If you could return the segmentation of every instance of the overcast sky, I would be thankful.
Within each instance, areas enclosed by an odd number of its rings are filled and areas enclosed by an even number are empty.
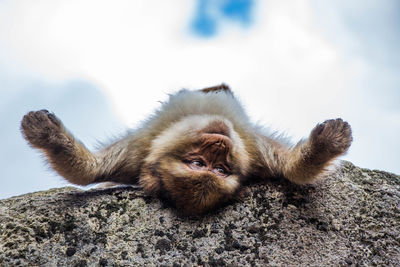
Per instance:
[[[346,158],[361,167],[384,170],[400,174],[400,74],[400,52],[400,2],[393,0],[337,0],[333,1],[281,0],[174,0],[102,1],[96,0],[62,1],[58,0],[24,1],[2,0],[0,4],[0,122],[2,126],[0,133],[0,198],[67,185],[60,177],[50,171],[37,152],[29,148],[19,132],[19,122],[27,111],[45,108],[55,112],[70,130],[92,150],[99,141],[107,141],[133,127],[167,98],[167,94],[183,88],[196,89],[226,82],[241,99],[253,120],[287,133],[295,143],[306,136],[316,124],[330,118],[342,117],[353,126],[354,142]]]

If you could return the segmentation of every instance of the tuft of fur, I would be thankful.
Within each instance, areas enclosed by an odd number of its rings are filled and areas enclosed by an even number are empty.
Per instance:
[[[137,129],[94,154],[70,134],[60,120],[53,114],[45,110],[30,112],[22,118],[21,127],[23,135],[33,148],[41,149],[54,170],[70,182],[79,185],[106,182],[129,184],[140,184],[147,193],[167,198],[180,210],[187,214],[201,214],[224,202],[236,197],[243,182],[254,177],[268,178],[274,176],[283,176],[297,184],[313,183],[326,173],[336,158],[347,151],[352,141],[350,125],[341,119],[329,120],[319,124],[311,131],[309,138],[292,147],[274,135],[266,135],[257,126],[252,124],[243,108],[227,85],[220,85],[196,91],[182,90],[170,96],[164,104]]]

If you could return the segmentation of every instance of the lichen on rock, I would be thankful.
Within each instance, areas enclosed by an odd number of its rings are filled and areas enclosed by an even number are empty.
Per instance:
[[[71,187],[61,188],[19,196],[0,201],[0,266],[186,266],[275,266],[279,265],[344,266],[353,265],[400,266],[400,177],[389,173],[358,168],[348,162],[342,162],[342,166],[333,174],[314,185],[298,186],[279,178],[250,186],[244,199],[201,217],[183,217],[157,199],[147,196],[137,187],[125,187],[84,191]]]

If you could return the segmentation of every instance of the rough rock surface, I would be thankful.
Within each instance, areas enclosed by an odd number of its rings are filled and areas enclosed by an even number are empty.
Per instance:
[[[343,162],[342,167],[326,179],[313,186],[296,186],[282,179],[274,179],[262,184],[249,186],[247,195],[242,202],[236,202],[200,218],[186,218],[178,216],[173,209],[167,207],[157,199],[146,196],[138,189],[130,187],[83,191],[70,187],[23,195],[0,201],[0,266],[194,266],[275,266],[279,265],[316,266],[400,266],[400,177],[389,173],[361,169],[347,162]]]

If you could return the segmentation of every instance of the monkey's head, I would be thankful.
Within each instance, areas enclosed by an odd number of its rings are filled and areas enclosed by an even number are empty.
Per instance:
[[[200,214],[231,198],[238,191],[242,177],[246,174],[249,164],[249,154],[242,139],[227,120],[217,116],[196,116],[188,117],[175,123],[153,140],[149,155],[145,161],[145,166],[142,174],[141,183],[145,191],[154,194],[161,194],[173,202],[180,211],[187,214]]]

